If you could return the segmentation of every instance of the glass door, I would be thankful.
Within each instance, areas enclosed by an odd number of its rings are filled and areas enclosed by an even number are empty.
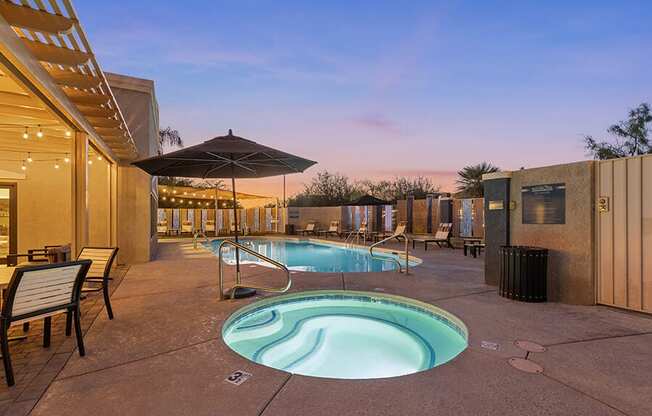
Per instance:
[[[0,184],[0,264],[5,264],[7,260],[7,254],[16,254],[16,238],[17,234],[16,223],[16,185],[12,184]]]

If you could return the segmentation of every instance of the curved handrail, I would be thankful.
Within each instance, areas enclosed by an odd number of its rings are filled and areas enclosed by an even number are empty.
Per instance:
[[[193,248],[196,249],[197,249],[197,242],[199,238],[199,237],[203,237],[203,238],[205,242],[209,242],[210,240],[202,230],[195,232],[193,238]]]
[[[218,264],[219,262],[218,273],[220,300],[224,300],[223,279],[223,257],[222,250],[224,246],[229,245],[252,255],[281,269],[285,272],[287,281],[286,286],[280,289],[279,288],[259,287],[249,285],[245,286],[240,283],[240,274],[236,272],[236,283],[232,289],[231,296],[232,300],[238,287],[244,287],[261,290],[269,292],[283,293],[290,289],[292,283],[289,269],[283,264],[261,254],[245,246],[234,241],[225,239],[220,244],[218,248]]]
[[[373,244],[369,248],[369,253],[372,258],[382,259],[378,256],[374,256],[373,252],[373,248],[393,239],[397,237],[403,237],[405,241],[405,256],[406,260],[405,269],[405,274],[408,274],[409,266],[409,251],[408,238],[405,233],[395,233],[388,237]],[[398,269],[399,273],[403,272],[402,266],[399,260],[393,257],[381,258],[384,260],[390,260],[394,261],[398,265]]]

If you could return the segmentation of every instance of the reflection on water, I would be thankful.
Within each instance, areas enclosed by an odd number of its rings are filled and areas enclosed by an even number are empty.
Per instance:
[[[305,241],[274,239],[241,239],[240,243],[261,254],[286,265],[290,270],[314,272],[373,272],[395,270],[397,266],[395,262],[389,259],[389,255],[383,255],[374,251],[375,257],[371,257],[366,249],[347,248],[340,246]],[[240,251],[240,260],[241,264],[253,264],[268,265],[260,259],[247,253]],[[235,264],[235,248],[227,245],[223,250],[224,261],[230,264]],[[222,240],[212,240],[211,247],[215,253]]]

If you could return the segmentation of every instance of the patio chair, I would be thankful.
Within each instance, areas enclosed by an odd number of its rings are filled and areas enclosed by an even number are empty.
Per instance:
[[[157,223],[157,233],[160,234],[167,235],[168,233],[168,224],[167,220],[163,220]]]
[[[81,357],[85,355],[80,319],[80,296],[83,283],[91,264],[91,260],[80,260],[80,261],[33,266],[19,267],[15,269],[7,288],[0,316],[0,341],[7,385],[12,387],[15,383],[8,342],[8,331],[11,325],[22,324],[36,320],[44,319],[43,346],[47,348],[50,344],[52,316],[66,312],[73,317],[74,321],[78,350]]]
[[[316,229],[315,231],[316,223],[317,222],[312,221],[307,224],[305,229],[300,229],[295,231],[299,234],[305,235],[312,234],[316,234]]]
[[[215,222],[212,220],[206,220],[204,228],[204,231],[205,233],[212,232],[215,234],[213,235],[217,235],[215,226]]]
[[[118,247],[83,247],[78,257],[78,260],[87,259],[93,262],[87,274],[84,285],[82,289],[82,293],[89,293],[102,291],[108,317],[111,321],[114,317],[109,295],[109,282],[113,280],[110,276],[110,272],[118,251]],[[68,319],[67,326],[67,335],[70,331],[70,319]]]
[[[428,244],[433,243],[437,244],[438,247],[442,247],[442,245],[448,246],[450,248],[454,248],[450,240],[452,229],[452,223],[441,223],[438,228],[434,236],[429,235],[423,236],[414,236],[412,239],[413,250],[417,242],[421,242],[424,243],[424,251],[425,249],[427,252]]]
[[[318,234],[327,237],[330,235],[336,235],[334,236],[340,237],[339,226],[339,221],[332,221],[331,220],[330,225],[328,230],[322,230],[318,231]]]
[[[182,224],[181,233],[184,234],[188,233],[189,234],[193,234],[193,222],[191,221],[186,221],[188,220],[182,222]]]

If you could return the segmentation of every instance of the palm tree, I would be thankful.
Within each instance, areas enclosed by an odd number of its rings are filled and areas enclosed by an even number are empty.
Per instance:
[[[163,150],[165,146],[176,147],[183,147],[183,141],[178,131],[173,129],[169,126],[162,130],[159,130],[158,151],[159,154],[163,154]]]
[[[465,197],[471,198],[472,197],[483,197],[484,193],[483,189],[482,178],[483,174],[498,172],[501,169],[487,162],[483,162],[478,164],[467,166],[458,172],[459,179],[457,181],[457,187],[459,192]]]

